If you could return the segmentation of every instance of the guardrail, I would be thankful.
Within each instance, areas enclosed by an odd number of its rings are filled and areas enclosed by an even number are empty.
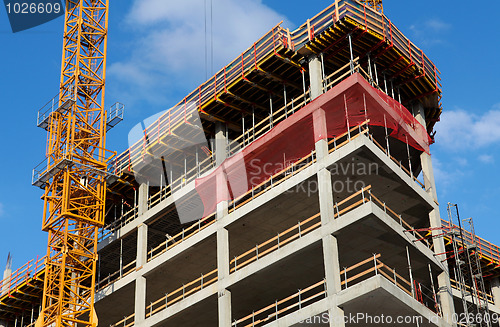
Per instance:
[[[477,245],[478,250],[479,248],[479,254],[483,257],[490,259],[495,266],[496,268],[500,268],[500,247],[487,241],[480,237],[476,235],[475,238]],[[472,234],[468,231],[462,228],[464,239],[463,241],[467,244],[473,244]],[[442,220],[442,227],[449,229],[451,228],[449,221]],[[460,229],[455,223],[452,227],[458,230]]]
[[[203,274],[198,278],[186,284],[184,284],[180,287],[173,291],[165,294],[165,296],[161,298],[154,302],[151,302],[146,308],[146,318],[150,317],[156,313],[178,302],[210,285],[214,283],[218,280],[217,269],[208,272],[210,273]]]
[[[263,257],[279,249],[289,243],[304,236],[320,227],[321,223],[320,213],[317,213],[280,233],[264,242],[259,244],[240,255],[233,258],[230,262],[230,272],[234,272]],[[405,230],[412,228],[400,215],[396,213],[383,202],[373,195],[371,191],[371,185],[365,187],[334,205],[334,218],[338,218],[347,213],[366,203],[371,202],[378,206],[390,217],[400,224]],[[425,239],[423,239],[422,235],[417,232],[413,232],[413,235],[428,247],[432,245]]]
[[[380,261],[381,254],[374,254],[373,256],[356,264],[344,269],[340,272],[341,280],[341,285],[345,289],[371,277],[380,275],[391,282],[410,296],[414,298],[431,310],[437,313],[439,312],[435,296],[430,297],[424,292],[429,290],[424,285],[415,281],[412,283],[398,273],[392,268]],[[327,297],[328,293],[325,279],[307,287],[299,290],[295,293],[281,300],[277,300],[273,303],[248,315],[234,321],[231,326],[253,327],[264,325],[321,300]],[[353,275],[349,277],[349,273],[353,273]]]
[[[466,290],[472,294],[477,293],[480,298],[483,301],[488,301],[489,303],[494,305],[494,299],[492,295],[487,293],[483,293],[479,290],[475,290],[469,286],[467,285],[465,285]],[[458,282],[455,280],[451,278],[450,277],[450,282],[452,287],[458,290],[460,290],[460,286]]]
[[[45,269],[45,256],[41,257],[36,256],[38,257],[29,261],[25,264],[11,273],[9,276],[0,281],[0,297],[6,294],[10,295],[16,291],[21,285],[25,283],[29,283],[30,280],[39,278],[39,274]]]

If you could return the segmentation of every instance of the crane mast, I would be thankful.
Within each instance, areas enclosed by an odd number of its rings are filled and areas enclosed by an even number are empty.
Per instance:
[[[57,109],[51,112],[43,126],[47,131],[47,166],[43,175],[44,199],[44,209],[42,229],[48,232],[48,242],[41,314],[37,326],[97,326],[97,319],[94,309],[94,299],[97,253],[98,229],[103,226],[106,191],[106,177],[107,163],[111,156],[105,148],[106,138],[106,112],[104,108],[108,11],[108,0],[66,0],[59,102]]]

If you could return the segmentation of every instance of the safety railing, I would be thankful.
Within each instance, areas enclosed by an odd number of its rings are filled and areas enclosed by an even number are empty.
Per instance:
[[[171,292],[166,293],[164,297],[161,298],[154,302],[151,302],[146,308],[146,318],[150,317],[156,313],[178,302],[210,285],[214,283],[218,280],[217,269],[215,269],[206,274],[203,274],[198,278],[186,284],[183,284],[182,286]]]
[[[371,8],[356,1],[350,0],[338,0],[302,25],[296,30],[292,32],[290,37],[293,47],[297,49],[303,46],[327,29],[335,25],[338,20],[345,18],[352,21],[366,31],[368,29],[380,35],[403,55],[408,58],[409,65],[417,65],[428,78],[435,83],[436,89],[441,88],[440,77],[440,73],[430,59],[413,43],[384,15]]]
[[[163,177],[162,173],[159,178],[160,182],[159,190],[151,195],[148,199],[147,205],[148,209],[154,206],[171,195],[178,190],[185,186],[192,181],[209,171],[215,166],[215,162],[211,157],[207,157],[202,161],[198,163],[198,161],[194,167],[185,170],[184,174],[175,179],[171,176],[168,176],[171,182],[167,184]]]
[[[374,254],[373,256],[347,268],[345,268],[340,272],[341,278],[341,286],[344,289],[356,284],[373,276],[380,275],[384,277],[406,293],[424,305],[429,309],[436,313],[440,313],[435,290],[415,280],[413,277],[410,269],[397,272],[396,269],[385,264],[380,260],[381,254]],[[408,277],[404,277],[400,274],[404,273],[408,275]]]
[[[320,281],[310,286],[300,290],[293,294],[281,300],[277,300],[273,303],[248,315],[236,320],[232,324],[232,326],[245,326],[243,327],[252,326],[261,326],[295,311],[299,310],[320,300],[325,298],[327,296],[326,285],[325,281]]]
[[[131,315],[125,317],[119,321],[113,324],[110,324],[110,327],[130,327],[134,325],[135,323],[135,314],[131,314]]]
[[[62,113],[69,110],[76,100],[75,92],[71,91],[64,92],[60,92],[39,109],[37,115],[37,126],[44,129],[49,130],[50,117],[53,112],[58,112]]]
[[[299,221],[297,224],[278,234],[274,237],[262,243],[258,244],[253,248],[240,255],[233,258],[230,262],[230,272],[234,272],[267,255],[277,250],[293,241],[302,237],[317,229],[321,226],[321,218],[319,213],[318,213],[302,221]]]
[[[392,268],[380,261],[381,254],[374,254],[373,256],[349,267],[340,272],[341,281],[341,285],[344,289],[359,283],[371,277],[380,275],[391,282],[410,296],[414,298],[431,310],[435,312],[439,312],[434,291],[430,297],[426,292],[429,290],[422,284],[415,281],[411,282],[406,278],[402,276]],[[264,325],[321,300],[328,296],[326,281],[322,280],[308,287],[299,290],[295,293],[281,300],[277,300],[273,303],[241,318],[234,321],[231,326],[252,327]]]
[[[227,147],[227,154],[232,155],[245,147],[257,139],[265,134],[276,125],[291,116],[310,102],[310,93],[308,89],[305,93],[295,98],[290,99],[286,99],[286,93],[284,94],[285,104],[277,109],[270,109],[270,113],[268,117],[262,119],[256,123],[253,115],[251,120],[247,125],[251,127],[246,128],[247,124],[245,118],[242,118],[243,131],[241,135],[230,141]]]
[[[487,241],[484,239],[476,235],[475,239],[477,246],[480,255],[489,259],[495,264],[497,268],[500,268],[500,247]],[[465,244],[473,244],[473,240],[472,235],[468,230],[462,229],[464,240],[463,240]],[[449,221],[442,220],[442,225],[444,228],[451,229]],[[453,225],[456,230],[460,230],[459,226]]]
[[[281,170],[269,176],[269,178],[258,184],[252,186],[252,188],[240,196],[234,199],[229,202],[229,212],[232,212],[237,209],[268,191],[276,187],[293,176],[294,176],[316,162],[316,153],[313,149],[310,154],[298,160]]]
[[[254,262],[315,230],[321,226],[321,218],[319,212],[279,233],[275,236],[259,244],[245,252],[233,258],[230,262],[230,272],[234,272]],[[386,214],[397,222],[405,230],[412,228],[401,216],[395,212],[383,202],[373,195],[371,191],[371,184],[365,187],[344,199],[334,204],[334,218],[338,218],[343,215],[353,210],[366,203],[371,202],[383,210]],[[417,232],[412,232],[415,238],[423,242],[426,246],[430,247],[432,245]]]
[[[161,243],[157,246],[153,248],[148,251],[148,262],[152,260],[165,252],[175,246],[179,244],[193,236],[216,222],[215,213],[210,215],[201,219],[194,223],[190,226],[182,229],[182,231],[178,233],[173,236],[167,236],[167,240]]]
[[[145,137],[135,143],[124,153],[120,155],[116,163],[112,169],[118,174],[124,171],[132,171],[135,164],[144,157],[150,142],[151,143],[158,141],[159,136],[164,133],[175,134],[175,129],[182,127],[182,124],[189,123],[190,117],[195,113],[202,112],[205,107],[210,103],[220,101],[217,96],[222,92],[226,92],[228,87],[241,78],[246,78],[245,76],[250,70],[257,69],[258,64],[267,57],[274,54],[279,48],[283,46],[282,35],[282,28],[278,24],[237,58],[218,72],[212,77],[187,96],[172,109],[169,110],[159,117],[157,121],[144,130]]]
[[[29,261],[25,264],[11,273],[11,274],[0,281],[0,297],[6,294],[10,295],[16,291],[21,285],[25,283],[29,284],[31,280],[40,278],[39,274],[45,269],[45,256],[41,257],[36,256],[38,257]]]
[[[481,292],[479,289],[475,290],[469,286],[465,284],[466,291],[470,292],[472,294],[477,294],[482,301],[488,301],[489,303],[494,305],[494,300],[493,295],[486,293]],[[460,290],[460,286],[458,282],[450,277],[450,282],[452,287],[458,290]]]
[[[119,208],[120,212],[118,216],[115,212],[115,217],[114,221],[106,225],[100,229],[98,238],[99,242],[103,240],[112,234],[117,230],[123,227],[138,217],[138,205],[139,204],[135,203],[131,205],[122,200],[121,208]]]
[[[129,263],[124,265],[125,266],[120,266],[119,270],[113,273],[109,273],[107,277],[101,278],[100,273],[99,271],[98,275],[98,279],[96,282],[96,289],[98,290],[102,289],[123,278],[131,273],[136,270],[136,260],[134,260]]]
[[[398,161],[395,157],[391,156],[389,150],[381,145],[380,144],[373,136],[374,135],[370,134],[368,136],[371,141],[379,148],[397,165],[416,183],[420,186],[420,187],[425,189],[425,187],[424,183],[419,180],[413,173],[413,172],[404,166],[401,161]]]

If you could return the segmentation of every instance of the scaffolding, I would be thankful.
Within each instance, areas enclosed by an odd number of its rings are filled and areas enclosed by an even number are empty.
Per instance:
[[[467,326],[484,326],[491,327],[491,322],[488,307],[488,301],[484,297],[486,290],[481,265],[480,256],[478,252],[478,244],[475,232],[472,218],[462,219],[460,217],[457,204],[448,203],[447,209],[450,227],[449,233],[452,241],[454,262],[455,263],[454,272],[460,290],[462,303]],[[462,227],[462,221],[469,225],[471,238],[468,242],[464,236],[464,230]],[[455,228],[455,220],[458,224],[459,228]]]

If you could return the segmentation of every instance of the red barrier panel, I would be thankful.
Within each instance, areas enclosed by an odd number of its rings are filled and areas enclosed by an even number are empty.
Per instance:
[[[371,126],[387,127],[390,132],[390,136],[404,142],[417,149],[428,153],[431,140],[425,129],[409,112],[406,108],[384,93],[375,89],[362,77],[358,74],[354,74],[298,111],[232,157],[228,158],[214,171],[210,175],[196,179],[196,189],[204,204],[204,218],[215,211],[217,203],[234,199],[244,194],[260,183],[266,181],[270,176],[311,153],[319,139],[332,138],[346,132],[349,127],[357,126],[368,119]],[[323,127],[322,117],[326,117],[326,132]],[[318,114],[318,109],[323,109],[326,115]]]

